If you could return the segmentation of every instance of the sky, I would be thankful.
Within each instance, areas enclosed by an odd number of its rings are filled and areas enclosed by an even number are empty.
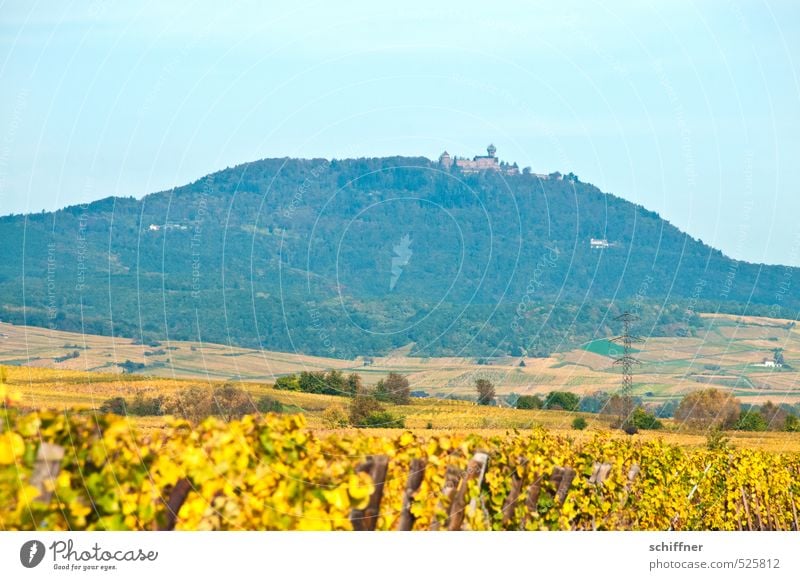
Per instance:
[[[49,210],[114,195],[138,197],[190,182],[216,170],[265,157],[350,157],[408,155],[436,158],[443,149],[460,156],[482,155],[488,142],[496,144],[498,157],[540,173],[573,172],[582,180],[655,211],[677,226],[736,259],[800,267],[800,1],[688,1],[416,2],[244,1],[143,2],[0,1],[0,215]]]

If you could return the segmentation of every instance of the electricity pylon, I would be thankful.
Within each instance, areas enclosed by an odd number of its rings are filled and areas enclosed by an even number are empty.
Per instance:
[[[630,425],[630,421],[633,410],[633,402],[632,398],[633,386],[632,367],[637,364],[641,364],[641,361],[632,356],[632,343],[643,343],[644,340],[636,336],[632,335],[630,331],[631,323],[639,318],[627,311],[614,319],[623,322],[623,331],[621,335],[609,340],[623,345],[623,355],[615,359],[613,364],[622,367],[622,385],[620,391],[622,402],[620,413],[620,427],[624,429]]]

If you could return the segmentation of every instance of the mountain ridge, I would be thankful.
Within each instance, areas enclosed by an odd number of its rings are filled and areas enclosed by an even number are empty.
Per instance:
[[[253,161],[215,172],[188,184],[138,198],[113,196],[51,212],[0,217],[0,230],[8,258],[0,265],[0,317],[13,322],[154,340],[170,336],[341,357],[380,354],[414,342],[420,355],[543,354],[619,330],[611,319],[625,308],[641,315],[640,329],[648,334],[693,333],[703,326],[695,312],[726,312],[796,318],[800,300],[789,284],[800,269],[733,260],[647,209],[576,179],[487,171],[465,172],[422,157],[392,157],[337,160],[276,158]],[[406,262],[394,283],[397,243],[408,238]],[[608,242],[609,247],[590,247],[591,239]]]

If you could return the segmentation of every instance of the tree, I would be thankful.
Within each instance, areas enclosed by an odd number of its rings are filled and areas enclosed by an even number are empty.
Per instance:
[[[281,377],[276,380],[274,384],[274,388],[280,390],[299,391],[300,389],[299,381],[297,376],[293,374]]]
[[[544,403],[544,409],[560,409],[568,411],[577,411],[581,399],[573,393],[560,391],[551,391],[546,397]]]
[[[740,404],[731,393],[714,388],[710,388],[691,392],[683,398],[675,411],[675,419],[694,427],[705,428],[717,425],[723,428],[730,428],[736,423],[740,414]]]
[[[325,394],[329,394],[343,396],[348,394],[348,387],[347,380],[341,371],[334,369],[330,369],[324,377],[324,384],[323,391]]]
[[[255,407],[249,395],[241,388],[232,384],[227,383],[222,386],[215,388],[212,395],[214,408],[211,414],[217,415],[226,421],[238,419],[247,414],[255,411]]]
[[[375,397],[380,401],[396,404],[410,404],[410,387],[409,382],[405,376],[392,372],[384,379],[380,380],[376,386]]]
[[[757,411],[751,410],[742,414],[734,426],[735,430],[748,431],[766,431],[768,427],[768,423],[761,413]]]
[[[774,354],[773,359],[774,360],[776,364],[784,365],[785,361],[783,352],[783,348],[778,347],[780,348],[775,348],[773,351]]]
[[[488,405],[492,403],[495,397],[495,388],[491,381],[484,379],[477,379],[475,382],[475,387],[477,391],[478,395],[477,401],[479,405]]]
[[[783,430],[790,432],[800,432],[800,419],[796,416],[791,414],[786,417]]]
[[[784,429],[787,417],[790,416],[788,412],[780,406],[775,404],[770,401],[768,401],[760,407],[760,412],[767,424],[769,430],[780,430]]]
[[[298,381],[300,391],[310,393],[321,394],[325,394],[326,386],[325,373],[321,371],[304,371],[300,373]]]
[[[356,373],[352,373],[347,377],[346,384],[346,390],[348,396],[353,397],[362,390],[363,386],[361,377]]]
[[[535,395],[520,395],[516,402],[516,409],[542,409],[543,405],[543,401],[539,396]]]

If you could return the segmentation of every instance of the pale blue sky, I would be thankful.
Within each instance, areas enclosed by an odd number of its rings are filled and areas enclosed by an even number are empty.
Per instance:
[[[343,157],[400,154],[436,157],[443,148],[461,156],[479,153],[493,141],[501,158],[541,172],[574,171],[583,180],[661,213],[673,223],[734,257],[758,262],[800,264],[800,1],[619,2],[305,2],[93,2],[0,2],[0,214],[52,209],[113,194],[139,196],[191,181],[217,169],[265,157]]]

